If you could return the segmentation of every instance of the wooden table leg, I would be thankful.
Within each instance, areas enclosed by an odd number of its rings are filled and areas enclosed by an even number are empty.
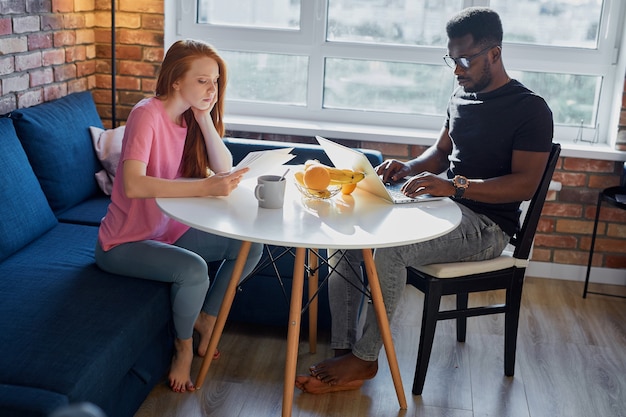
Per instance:
[[[309,270],[313,272],[308,277],[308,290],[309,306],[308,310],[309,324],[309,349],[312,354],[316,353],[317,337],[318,300],[318,296],[314,296],[318,290],[318,285],[319,277],[318,272],[319,260],[317,255],[318,251],[317,249],[308,249],[308,262]]]
[[[243,241],[240,248],[227,290],[219,310],[215,326],[210,339],[208,348],[195,383],[197,389],[201,388],[212,362],[213,355],[221,337],[222,333],[236,293],[237,287],[241,278],[251,245],[251,242]]]
[[[384,305],[381,289],[371,249],[363,249],[363,254],[366,271],[370,287],[373,305],[376,315],[378,324],[382,338],[390,368],[392,378],[401,410],[402,409],[407,409],[407,402],[404,392],[396,354],[393,342],[388,319]]]
[[[294,395],[296,371],[300,326],[302,302],[304,279],[305,248],[296,248],[292,285],[288,329],[287,344],[286,361],[284,377],[284,387],[282,411],[282,417],[291,417]]]

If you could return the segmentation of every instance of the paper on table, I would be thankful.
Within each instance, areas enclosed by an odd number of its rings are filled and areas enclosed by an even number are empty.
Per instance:
[[[254,151],[247,154],[232,170],[233,171],[246,167],[251,169],[244,175],[244,179],[256,177],[264,174],[276,167],[284,164],[297,156],[290,153],[294,148],[280,148],[276,149],[259,151]]]

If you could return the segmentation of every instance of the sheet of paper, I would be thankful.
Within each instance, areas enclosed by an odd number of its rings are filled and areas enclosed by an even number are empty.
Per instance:
[[[284,164],[297,156],[290,153],[294,148],[280,148],[276,149],[250,152],[233,168],[233,171],[246,167],[251,169],[244,175],[244,179],[253,178],[263,175],[271,171],[277,167]]]

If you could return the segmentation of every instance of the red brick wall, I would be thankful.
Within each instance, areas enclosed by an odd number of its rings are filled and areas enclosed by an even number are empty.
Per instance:
[[[163,56],[163,33],[164,21],[162,0],[117,0],[115,21],[116,25],[116,117],[117,121],[125,121],[134,104],[144,97],[153,93],[156,82],[156,75]],[[95,30],[96,46],[98,61],[97,87],[94,96],[105,125],[110,126],[112,117],[111,74],[111,0],[95,0],[95,6],[99,12]]]
[[[27,107],[78,91],[91,90],[105,126],[111,127],[111,2],[107,0],[5,0],[0,3],[0,115],[17,108]],[[533,254],[533,260],[578,265],[586,265],[598,192],[605,187],[618,184],[622,163],[574,158],[561,158],[554,179],[562,183],[562,191],[551,192],[540,223]],[[117,0],[116,25],[117,119],[124,121],[132,107],[137,101],[153,92],[158,65],[163,56],[163,0]],[[619,268],[626,267],[626,212],[605,207],[602,211],[594,265]],[[348,142],[354,146],[366,146],[381,150],[385,156],[406,159],[418,155],[424,148],[398,144]],[[282,136],[229,132],[234,135],[280,140],[304,140]],[[626,143],[626,93],[622,110],[620,143]]]
[[[553,201],[547,201],[542,214],[532,260],[567,264],[586,265],[588,261],[588,255],[595,216],[598,194],[602,189],[619,184],[623,163],[575,158],[562,158],[553,179],[562,183],[562,190],[558,192]],[[615,268],[626,268],[626,211],[605,205],[601,208],[593,265]]]
[[[94,42],[94,23],[93,2],[61,0],[45,1],[8,0],[0,3],[0,113],[5,113],[17,108],[29,107],[39,103],[61,97],[73,92],[88,90],[96,87],[96,48]]]

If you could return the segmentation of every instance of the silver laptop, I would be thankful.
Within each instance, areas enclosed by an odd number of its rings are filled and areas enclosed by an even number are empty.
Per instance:
[[[362,172],[366,175],[357,185],[357,187],[384,199],[393,204],[411,203],[438,200],[445,198],[428,195],[423,195],[413,198],[404,195],[400,190],[404,182],[400,182],[393,184],[385,184],[376,172],[367,158],[362,152],[341,145],[320,136],[316,136],[317,141],[322,147],[335,167],[342,169],[349,169]]]

